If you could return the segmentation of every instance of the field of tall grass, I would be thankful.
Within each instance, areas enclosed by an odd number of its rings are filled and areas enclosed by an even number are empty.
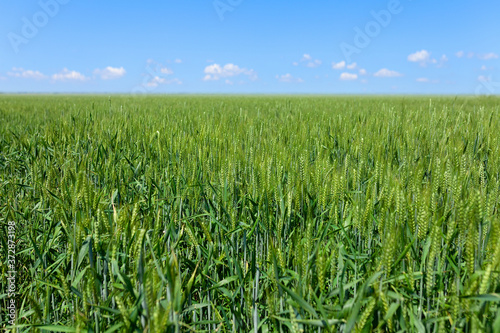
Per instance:
[[[271,332],[500,332],[500,237],[499,198],[500,176],[500,98],[403,97],[155,96],[140,98],[121,96],[0,96],[0,245],[2,277],[0,281],[0,327],[14,330],[7,320],[8,226],[15,222],[17,331],[22,332]]]

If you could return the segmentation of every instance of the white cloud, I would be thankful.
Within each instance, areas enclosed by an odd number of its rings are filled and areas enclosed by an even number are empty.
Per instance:
[[[430,57],[430,53],[426,50],[421,50],[411,54],[407,57],[408,61],[413,62],[419,63],[421,66],[425,66],[427,63],[435,61],[435,59],[431,59]]]
[[[307,65],[307,67],[314,68],[320,66],[322,63],[322,61],[317,59],[313,60],[315,61],[310,61]]]
[[[109,66],[103,69],[95,69],[94,71],[94,75],[102,77],[101,78],[101,79],[106,80],[117,79],[122,77],[126,74],[126,70],[122,67],[118,68],[114,68],[114,67]]]
[[[419,82],[423,82],[421,83],[428,82],[429,82],[429,79],[427,78],[417,78],[416,81]]]
[[[157,62],[152,59],[149,59],[147,63],[148,63],[148,65],[146,69],[151,76],[163,76],[172,75],[174,72],[170,68],[166,67],[162,64]]]
[[[167,81],[166,80],[165,78],[158,77],[160,76],[156,76],[150,79],[145,85],[145,86],[150,87],[156,87],[161,84],[163,84]]]
[[[438,67],[443,67],[445,63],[449,60],[447,56],[444,53],[439,60],[432,58],[431,57],[431,53],[424,49],[411,54],[407,57],[408,61],[418,63],[423,67],[427,66],[429,63],[438,65],[436,66]],[[461,51],[456,53],[457,58],[458,57],[462,57],[463,55],[463,51]]]
[[[169,75],[173,74],[173,71],[170,69],[166,67],[161,67],[160,69],[160,73],[164,74],[165,75]]]
[[[301,60],[302,61],[308,61],[312,60],[312,57],[308,54],[304,54]]]
[[[7,75],[13,77],[21,78],[36,79],[36,80],[45,79],[46,77],[45,75],[38,71],[30,70],[24,70],[23,68],[19,68],[13,67],[11,72],[8,72]]]
[[[169,80],[168,80],[165,78],[158,76],[154,76],[146,83],[145,84],[146,87],[156,87],[160,85],[169,84],[183,84],[181,83],[183,82],[176,78]]]
[[[223,66],[218,65],[220,64],[215,64],[207,66],[204,70],[205,76],[203,79],[204,81],[217,80],[221,78],[233,77],[240,75],[246,75],[249,79],[253,81],[258,78],[257,73],[252,69],[242,68],[236,65],[230,63]]]
[[[292,74],[286,73],[288,74],[280,75],[276,75],[276,77],[280,82],[295,83],[300,83],[304,81],[300,78],[296,78],[291,75]]]
[[[484,60],[498,59],[499,57],[498,55],[492,52],[489,52],[491,53],[477,55],[479,59]]]
[[[346,72],[342,72],[344,73],[341,73],[339,79],[342,80],[356,80],[358,77],[358,75],[356,74]]]
[[[393,71],[386,68],[382,68],[384,69],[381,69],[374,74],[375,77],[398,77],[402,76],[402,74],[396,71]]]
[[[362,67],[359,71],[359,74],[362,75],[366,75],[367,73],[368,72],[364,69]]]
[[[82,74],[76,71],[71,71],[66,68],[65,67],[62,71],[56,74],[52,75],[52,79],[56,81],[85,81],[89,79],[89,78]]]
[[[304,54],[300,60],[300,63],[306,63],[305,65],[310,68],[314,68],[319,67],[322,63],[322,61],[318,59],[313,59],[311,55],[309,54]],[[299,62],[293,62],[294,67],[299,65]]]
[[[346,65],[346,62],[345,61],[341,61],[337,63],[333,62],[332,65],[332,69],[341,70],[339,69],[344,69]]]
[[[173,70],[154,60],[151,59],[147,61],[148,65],[146,68],[147,74],[144,79],[143,86],[152,88],[156,88],[160,85],[179,84],[178,85],[182,84],[181,80],[177,78],[168,78],[168,76],[174,74]],[[180,64],[179,58],[173,61]]]
[[[226,79],[225,83],[229,85],[233,85],[234,83],[230,80]]]
[[[182,63],[182,60],[180,59],[175,59],[174,62],[178,64]]]
[[[347,65],[347,69],[355,69],[357,67],[357,63],[354,62],[354,63]]]
[[[458,51],[455,55],[457,56],[455,57],[462,58],[463,57],[465,53],[463,52],[465,51]]]

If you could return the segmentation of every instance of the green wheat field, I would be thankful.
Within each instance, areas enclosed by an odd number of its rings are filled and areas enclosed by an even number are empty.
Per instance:
[[[0,97],[0,245],[2,277],[0,281],[0,327],[17,332],[455,332],[500,332],[500,97],[213,96],[4,96]],[[15,299],[17,315],[14,328],[8,321],[8,227],[15,223]]]

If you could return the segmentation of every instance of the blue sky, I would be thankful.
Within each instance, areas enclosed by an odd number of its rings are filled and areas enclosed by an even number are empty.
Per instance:
[[[133,1],[62,0],[18,1],[0,0],[0,92],[163,93],[246,93],[393,94],[404,93],[427,94],[500,94],[500,3],[496,1],[445,1],[415,0],[355,1],[231,0]]]

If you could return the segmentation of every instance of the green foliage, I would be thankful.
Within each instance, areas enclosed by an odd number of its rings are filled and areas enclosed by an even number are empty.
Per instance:
[[[16,221],[17,255],[17,329],[21,332],[209,332],[410,331],[493,331],[500,327],[500,220],[498,215],[500,175],[499,98],[307,97],[215,97],[191,96],[135,98],[124,96],[1,96],[0,101],[0,238],[2,293],[7,285],[7,222]],[[6,294],[0,295],[1,312],[0,327],[7,328]]]

